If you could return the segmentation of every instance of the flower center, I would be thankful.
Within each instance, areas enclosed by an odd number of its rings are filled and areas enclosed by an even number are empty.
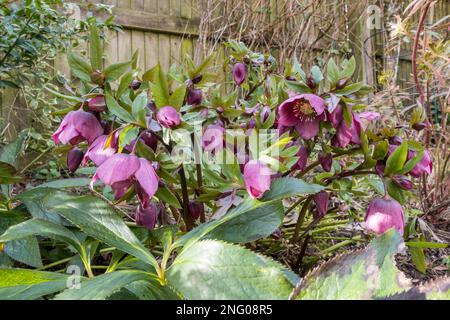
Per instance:
[[[296,117],[302,120],[311,120],[316,116],[316,112],[315,110],[307,100],[303,99],[297,101],[294,105],[293,110]]]

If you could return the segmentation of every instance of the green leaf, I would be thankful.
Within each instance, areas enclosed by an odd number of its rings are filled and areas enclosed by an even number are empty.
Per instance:
[[[121,106],[119,104],[112,96],[109,92],[106,91],[105,98],[108,110],[114,115],[115,115],[120,119],[126,122],[128,122],[133,123],[134,121],[133,117],[129,114],[129,112]]]
[[[74,52],[69,52],[68,55],[68,62],[72,72],[74,76],[75,76],[84,81],[89,82],[91,81],[91,74],[93,71],[90,65],[83,57],[78,54]]]
[[[62,290],[67,288],[67,281],[69,277],[68,275],[52,272],[47,272],[23,269],[0,269],[0,296],[2,300],[33,300]]]
[[[87,234],[94,238],[113,246],[120,250],[136,257],[153,266],[157,265],[156,258],[143,246],[117,213],[105,202],[97,198],[90,196],[82,196],[80,197],[73,197],[53,207],[52,210],[61,215],[80,228]]]
[[[409,247],[428,248],[447,248],[449,244],[445,243],[438,243],[423,241],[409,241],[404,243]]]
[[[90,53],[89,51],[91,66],[93,70],[102,70],[103,68],[103,50],[102,41],[98,33],[98,30],[95,24],[92,24],[90,28]]]
[[[343,64],[342,62],[343,69],[341,73],[341,78],[348,78],[352,77],[355,71],[356,67],[356,61],[353,55],[350,60],[344,60]]]
[[[18,172],[17,171],[14,166],[11,165],[5,162],[0,161],[0,184],[12,184],[21,181],[22,179],[21,177],[14,175]]]
[[[386,183],[387,191],[389,195],[400,203],[400,204],[404,204],[405,203],[407,199],[406,196],[405,191],[394,183],[391,179],[387,179]]]
[[[169,98],[168,104],[178,110],[183,106],[184,99],[186,94],[186,86],[184,85],[180,85],[172,94]]]
[[[65,188],[86,187],[90,185],[91,179],[89,178],[69,178],[65,179],[60,179],[47,182],[40,185],[34,188],[52,188],[56,189]]]
[[[409,250],[411,257],[411,259],[418,271],[419,271],[423,274],[426,274],[426,270],[427,266],[426,260],[423,248],[417,247],[410,247]]]
[[[328,61],[327,68],[327,77],[331,85],[331,86],[335,86],[339,80],[340,78],[339,69],[336,64],[334,60],[335,59],[330,58]]]
[[[407,142],[403,142],[400,146],[397,147],[387,160],[386,163],[385,171],[384,172],[385,176],[389,176],[398,172],[402,169],[404,165],[407,158],[408,145]]]
[[[316,65],[314,65],[311,69],[311,74],[317,86],[323,79],[323,74],[319,67]]]
[[[126,72],[131,66],[131,61],[127,61],[123,62],[120,62],[114,63],[108,66],[104,71],[105,79],[110,82],[114,81],[116,80]]]
[[[424,153],[424,149],[422,145],[420,143],[413,141],[408,141],[408,148],[415,151],[416,152],[415,156],[406,162],[402,169],[399,173],[401,174],[405,174],[412,170],[422,159]]]
[[[410,281],[396,268],[394,256],[397,253],[402,242],[402,237],[393,229],[391,229],[383,235],[375,238],[365,249],[352,252],[339,256],[326,262],[317,268],[305,277],[300,288],[300,293],[297,299],[310,300],[339,300],[370,299],[386,297],[401,292],[410,287]]]
[[[241,247],[218,241],[206,240],[194,244],[178,256],[167,272],[167,279],[186,299],[209,299],[213,300],[222,299],[287,299],[293,287],[287,278],[282,266],[274,261]]]
[[[141,300],[180,300],[181,298],[176,292],[167,286],[162,286],[158,283],[146,281],[136,281],[124,287],[128,290]]]
[[[134,71],[129,71],[131,72],[128,72],[121,77],[119,85],[116,92],[116,96],[119,100],[126,91],[127,90],[129,90],[129,87],[135,77],[135,75]]]
[[[179,201],[178,200],[174,194],[165,186],[160,186],[155,194],[155,196],[164,202],[176,208],[180,209],[182,208]]]
[[[383,140],[376,143],[373,153],[372,158],[376,160],[380,160],[384,159],[387,154],[388,150],[389,144],[387,140]]]
[[[286,177],[273,180],[269,191],[267,191],[261,201],[266,201],[279,200],[295,196],[308,195],[318,193],[326,188],[322,186],[317,184],[311,184],[296,178]]]
[[[135,126],[131,125],[127,125],[123,130],[121,130],[119,137],[119,144],[118,152],[121,153],[125,147],[131,143],[132,141],[136,139],[139,133],[139,128]]]
[[[146,114],[147,96],[146,92],[143,92],[137,96],[134,100],[132,104],[132,114],[136,121],[136,122],[140,124],[141,126],[146,127],[146,117],[145,119]]]
[[[0,161],[4,162],[16,167],[17,165],[17,158],[23,147],[24,142],[27,135],[27,130],[26,132],[25,130],[20,132],[17,138],[12,142],[2,147],[1,153],[0,156]]]
[[[82,252],[81,246],[80,242],[73,232],[58,224],[49,221],[37,219],[32,219],[12,226],[7,229],[0,237],[0,242],[5,242],[22,239],[28,237],[32,236],[39,235],[65,242],[71,245],[80,253]]]
[[[66,290],[55,296],[55,300],[104,300],[122,288],[136,281],[155,281],[151,274],[145,272],[134,270],[123,270],[104,274],[82,282],[80,284],[80,288],[76,290],[70,289]]]
[[[168,84],[166,76],[162,70],[159,64],[154,68],[154,76],[153,81],[151,85],[151,91],[157,108],[161,108],[161,107],[169,105],[169,99],[170,97]]]
[[[388,297],[389,300],[450,300],[450,277],[447,277],[436,279],[420,285],[419,286],[415,286],[408,290],[402,293]]]
[[[335,91],[335,94],[338,95],[349,95],[357,92],[361,89],[362,89],[364,85],[362,82],[358,82],[346,86],[343,88]]]

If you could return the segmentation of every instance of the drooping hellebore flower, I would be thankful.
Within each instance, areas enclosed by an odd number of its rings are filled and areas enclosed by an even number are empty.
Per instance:
[[[313,217],[316,219],[324,216],[327,212],[328,211],[329,195],[326,191],[322,191],[318,193],[316,193],[313,197],[313,199],[317,209],[316,215]]]
[[[245,80],[247,76],[247,72],[246,67],[243,63],[235,63],[232,70],[233,78],[234,80],[237,85],[241,85]]]
[[[159,212],[159,209],[157,205],[153,203],[149,203],[147,207],[143,207],[142,205],[138,205],[136,209],[135,216],[136,224],[142,226],[143,226],[149,230],[155,229],[154,228],[156,224]]]
[[[244,179],[246,188],[248,193],[251,198],[261,198],[266,191],[270,189],[271,181],[271,171],[269,167],[264,163],[260,161],[256,160],[250,160],[244,167]]]
[[[189,202],[189,212],[191,216],[194,220],[197,220],[204,212],[204,207],[203,203],[193,200]]]
[[[171,128],[177,126],[181,123],[181,119],[179,114],[178,112],[174,107],[170,106],[166,106],[161,108],[160,108],[157,113],[157,119],[159,123],[163,126],[167,128]]]
[[[202,146],[204,150],[204,151],[213,152],[219,151],[223,148],[224,142],[225,129],[220,125],[216,124],[210,124],[212,125],[208,125],[204,132],[202,136]]]
[[[201,103],[203,98],[203,94],[201,89],[197,89],[193,88],[191,90],[190,88],[187,98],[187,103],[191,105],[197,105]]]
[[[326,119],[325,112],[325,101],[319,96],[312,94],[300,94],[292,97],[286,100],[280,105],[278,110],[280,117],[278,121],[280,125],[288,127],[295,127],[301,137],[307,140],[316,136],[319,132],[320,126],[320,122]]]
[[[67,159],[67,166],[69,171],[73,173],[74,172],[77,170],[83,158],[83,153],[80,149],[75,147],[68,152]]]
[[[298,170],[302,172],[304,171],[307,165],[307,163],[309,155],[308,149],[304,146],[302,144],[296,156],[299,157],[297,161],[293,166],[292,169],[294,170]]]
[[[322,152],[320,152],[318,156],[318,160],[320,163],[324,171],[328,172],[332,171],[331,170],[333,159],[332,155],[328,153]]]
[[[423,175],[421,174],[426,174],[430,175],[432,172],[433,164],[432,159],[430,153],[426,150],[424,150],[422,159],[421,160],[409,173],[410,174],[414,177],[419,177]],[[413,151],[408,151],[408,157],[407,155],[408,160],[409,160],[415,156],[417,154]]]
[[[123,196],[132,185],[134,184],[137,193],[143,207],[147,206],[150,199],[154,195],[158,188],[159,177],[157,175],[152,165],[148,160],[129,154],[120,153],[111,156],[98,167],[91,181],[91,187],[95,181],[100,180],[106,185],[111,186],[117,199]]]
[[[81,108],[79,110],[70,112],[65,116],[56,132],[51,136],[56,145],[60,142],[64,144],[69,144],[75,145],[85,140],[89,143],[91,143],[99,136],[103,134],[103,128],[95,116],[91,113],[83,111]]]
[[[98,166],[102,164],[105,161],[111,156],[116,153],[116,149],[111,146],[105,147],[105,144],[108,138],[108,135],[101,135],[95,139],[86,152],[85,156],[84,156],[82,164],[84,165],[90,160]]]
[[[381,234],[385,233],[388,229],[395,228],[402,236],[404,229],[404,213],[403,209],[399,203],[395,200],[386,197],[384,198],[376,198],[372,200],[369,204],[367,212],[365,217],[365,221],[366,229],[377,234]]]

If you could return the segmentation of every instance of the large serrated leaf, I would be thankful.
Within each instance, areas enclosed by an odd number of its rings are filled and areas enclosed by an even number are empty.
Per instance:
[[[84,231],[86,233],[92,237],[102,241],[122,251],[130,254],[153,266],[157,265],[156,259],[140,242],[117,213],[105,202],[97,198],[90,196],[82,196],[80,197],[72,197],[52,208],[53,211],[61,215]]]
[[[52,293],[58,292],[67,288],[67,280],[69,276],[64,274],[31,270],[23,269],[0,269],[0,300],[33,300]]]
[[[450,300],[450,277],[447,277],[436,279],[418,286],[415,286],[408,290],[404,292],[390,296],[385,299],[390,300]]]
[[[103,300],[107,298],[124,287],[136,281],[155,281],[151,275],[145,272],[133,270],[123,270],[104,274],[82,282],[80,284],[80,288],[75,290],[71,289],[66,290],[55,296],[55,300]]]
[[[188,299],[287,299],[293,287],[285,275],[283,267],[270,259],[238,246],[218,241],[206,240],[195,243],[177,257],[167,273],[168,281]]]
[[[410,286],[409,280],[395,267],[394,255],[399,251],[399,246],[403,243],[400,235],[393,228],[383,235],[374,239],[365,249],[338,256],[328,261],[316,269],[307,276],[301,286],[298,299],[313,300],[369,299],[385,297],[391,295],[402,292]]]

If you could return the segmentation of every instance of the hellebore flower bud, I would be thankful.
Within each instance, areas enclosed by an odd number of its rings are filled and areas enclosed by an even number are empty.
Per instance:
[[[413,188],[413,184],[411,180],[409,180],[406,176],[402,175],[394,175],[392,178],[392,180],[396,185],[405,190],[410,190]]]
[[[333,159],[331,154],[322,152],[318,154],[318,160],[320,163],[324,171],[329,172],[331,171],[332,163]]]
[[[197,76],[192,79],[191,80],[193,84],[199,84],[197,83],[201,82],[202,78],[202,75],[199,75]]]
[[[142,205],[138,205],[135,215],[136,224],[142,226],[143,226],[149,230],[151,230],[155,227],[157,219],[159,212],[157,205],[153,203],[149,203],[149,204],[145,209]]]
[[[307,83],[307,85],[310,89],[314,89],[316,88],[316,84],[315,80],[311,77],[308,77],[307,81],[306,85]]]
[[[92,82],[100,86],[103,86],[105,78],[105,75],[99,70],[95,70],[97,71],[92,72],[90,76]]]
[[[396,201],[385,197],[386,198],[376,198],[372,200],[369,204],[367,212],[365,217],[365,221],[366,229],[377,234],[382,234],[393,227],[403,236],[404,222],[404,213],[403,209],[400,204]]]
[[[141,140],[149,147],[154,151],[156,151],[158,142],[158,140],[155,136],[155,135],[147,131],[141,136]]]
[[[385,167],[385,163],[382,161],[377,161],[375,168],[375,171],[379,174],[377,175],[384,176]]]
[[[289,81],[296,81],[296,78],[294,76],[290,75],[291,76],[286,76],[285,79]]]
[[[346,85],[349,79],[350,78],[344,78],[340,79],[336,85],[336,89],[341,90],[339,89],[343,89]]]
[[[270,117],[271,111],[270,107],[266,106],[263,106],[260,111],[259,116],[260,114],[260,119],[261,123],[263,123]]]
[[[251,117],[247,124],[247,128],[250,129],[251,129],[255,128],[257,124],[255,119],[252,117]]]
[[[264,163],[260,161],[254,160],[250,160],[244,167],[244,178],[245,184],[247,191],[251,198],[261,198],[266,191],[270,189],[271,181],[271,173],[269,167]]]
[[[236,84],[240,86],[245,80],[247,76],[247,72],[246,67],[244,64],[240,63],[236,63],[233,67],[232,72],[234,80],[236,83]]]
[[[77,170],[80,165],[83,158],[83,153],[80,149],[75,147],[68,152],[67,159],[67,166],[69,171],[73,173],[74,172]]]
[[[403,141],[404,140],[400,137],[398,136],[394,136],[390,138],[389,139],[389,143],[393,145],[400,145]]]
[[[322,217],[327,213],[328,209],[329,198],[329,194],[324,191],[320,191],[322,192],[316,193],[313,197],[313,199],[317,209],[317,216],[314,216],[315,219]]]
[[[197,201],[190,201],[189,204],[189,211],[193,219],[196,220],[204,213],[204,205],[201,203]]]
[[[433,164],[432,159],[430,153],[426,150],[424,150],[422,160],[408,173],[415,177],[419,177],[423,174],[425,173],[429,175],[432,173]],[[413,151],[408,151],[408,154],[407,159],[409,160],[415,156],[415,152]]]
[[[91,112],[92,111],[102,112],[106,110],[106,104],[105,99],[103,95],[98,95],[88,100],[88,108]]]
[[[422,122],[418,122],[420,123],[416,123],[412,125],[412,128],[417,131],[419,131],[423,130],[426,126],[426,124]]]
[[[203,94],[201,89],[190,89],[188,94],[187,99],[188,104],[193,105],[197,105],[201,103],[203,98]]]
[[[308,158],[309,154],[308,150],[302,145],[299,150],[296,156],[300,157],[299,158],[292,168],[292,169],[302,171],[306,168]]]
[[[135,79],[136,80],[133,80],[129,86],[130,88],[134,90],[138,90],[140,88],[141,84],[141,82]]]
[[[159,109],[159,110],[157,114],[157,119],[159,123],[163,126],[167,128],[171,128],[179,125],[181,122],[180,116],[177,110],[171,106],[166,106]]]

